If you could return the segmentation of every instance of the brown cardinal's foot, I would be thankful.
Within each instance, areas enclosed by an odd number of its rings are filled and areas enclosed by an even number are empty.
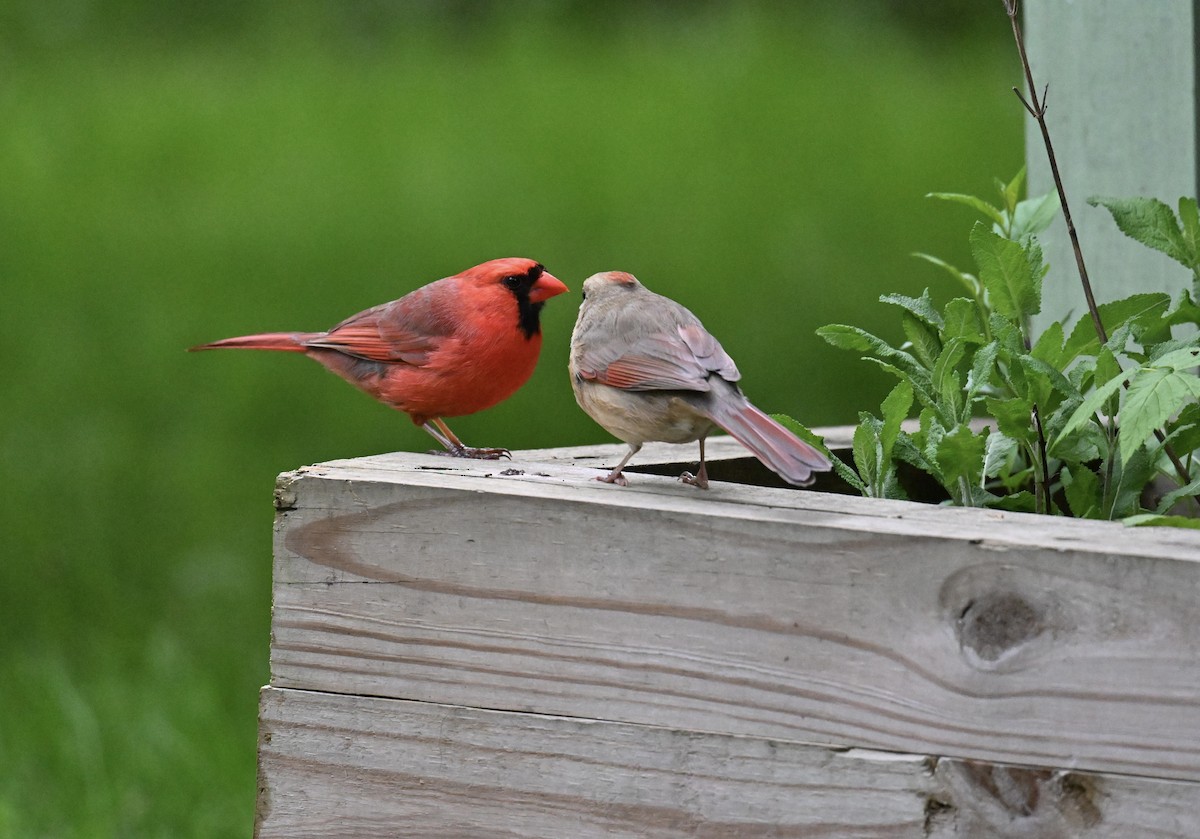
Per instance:
[[[620,471],[616,470],[605,476],[599,476],[594,479],[597,481],[612,484],[624,487],[628,486],[628,481]]]
[[[510,450],[503,448],[476,448],[463,446],[452,450],[432,450],[428,453],[445,456],[489,460],[512,459]]]
[[[689,472],[685,472],[680,475],[680,479],[683,483],[695,486],[701,489],[709,489],[709,483],[704,455],[704,440],[702,439],[700,443],[701,460],[697,474],[693,475]]]

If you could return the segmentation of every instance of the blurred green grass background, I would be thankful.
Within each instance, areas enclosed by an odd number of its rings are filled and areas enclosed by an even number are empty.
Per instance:
[[[893,317],[874,302],[880,293],[945,285],[933,269],[907,256],[920,249],[966,264],[968,217],[922,198],[930,190],[980,192],[1021,165],[1021,114],[1009,87],[1019,79],[1001,6],[964,0],[777,3],[271,3],[15,0],[0,4],[0,330],[0,450],[4,464],[0,514],[0,837],[245,837],[254,820],[256,692],[267,679],[272,484],[277,473],[317,461],[432,445],[425,433],[303,359],[262,354],[185,354],[191,344],[252,331],[325,328],[349,314],[496,255],[534,256],[573,289],[546,306],[542,363],[532,382],[504,405],[452,425],[469,443],[518,449],[608,440],[574,405],[564,370],[581,280],[597,270],[626,269],[695,310],[739,362],[748,394],[761,406],[819,424],[848,422],[879,403],[887,378],[813,336],[820,324],[851,321],[891,336]]]

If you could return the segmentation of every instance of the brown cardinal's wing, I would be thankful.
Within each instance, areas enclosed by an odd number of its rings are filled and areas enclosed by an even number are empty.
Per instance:
[[[734,363],[714,337],[698,324],[679,325],[675,332],[642,337],[633,342],[625,351],[610,361],[602,357],[590,358],[586,352],[579,365],[579,373],[583,378],[621,389],[634,391],[685,390],[702,392],[710,390],[709,376],[714,373],[729,381],[735,381],[741,376]]]
[[[369,309],[350,317],[326,333],[307,342],[307,346],[331,349],[356,357],[376,361],[422,366],[428,362],[430,354],[454,331],[453,301],[445,299],[447,290],[435,283],[419,289],[398,300]]]
[[[716,338],[703,327],[699,322],[678,326],[680,338],[692,353],[696,363],[708,371],[716,373],[727,381],[734,382],[740,379],[740,373],[731,357],[726,353]]]

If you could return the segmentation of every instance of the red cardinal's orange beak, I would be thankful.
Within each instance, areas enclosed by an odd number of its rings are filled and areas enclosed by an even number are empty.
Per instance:
[[[569,291],[568,287],[548,272],[543,272],[530,288],[529,300],[534,303],[542,302],[552,297]]]

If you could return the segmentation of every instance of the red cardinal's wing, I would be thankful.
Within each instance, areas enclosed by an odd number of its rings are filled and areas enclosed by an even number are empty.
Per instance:
[[[325,334],[307,342],[308,346],[335,350],[356,357],[376,361],[422,366],[428,362],[430,354],[435,351],[445,338],[454,333],[453,305],[444,298],[444,290],[436,288],[437,283],[417,290],[398,300],[372,308],[348,318]]]
[[[728,381],[735,381],[741,377],[734,363],[713,336],[697,324],[680,325],[675,332],[641,337],[611,362],[601,358],[589,359],[586,354],[580,367],[580,376],[621,389],[634,391],[673,390],[708,391],[710,374],[716,373]]]

